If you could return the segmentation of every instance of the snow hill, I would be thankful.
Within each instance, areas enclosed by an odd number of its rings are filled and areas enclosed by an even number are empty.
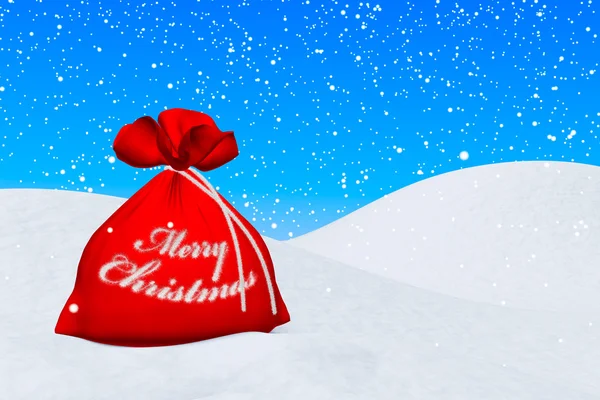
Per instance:
[[[459,298],[508,307],[527,309],[582,313],[591,319],[600,309],[600,168],[582,164],[554,162],[524,162],[489,165],[456,171],[425,180],[402,189],[372,203],[327,226],[288,242],[296,246],[399,282]]]
[[[353,268],[284,243],[267,240],[276,266],[278,282],[293,320],[270,335],[251,333],[180,346],[139,349],[106,346],[53,333],[57,317],[73,286],[79,255],[91,234],[124,200],[86,193],[34,190],[0,190],[0,383],[0,399],[21,400],[69,399],[220,400],[278,399],[295,400],[360,399],[451,400],[528,400],[563,399],[596,400],[600,397],[600,346],[597,326],[592,324],[598,313],[565,313],[509,308],[447,296]],[[591,207],[581,209],[582,203],[574,204],[585,214],[590,236],[596,221]],[[573,309],[580,305],[576,292],[567,302]],[[596,266],[588,263],[590,275]],[[559,238],[546,249],[561,243]],[[414,225],[421,230],[429,225]]]

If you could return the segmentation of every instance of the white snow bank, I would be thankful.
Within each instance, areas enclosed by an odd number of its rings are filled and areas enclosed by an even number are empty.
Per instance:
[[[490,165],[460,170],[428,179],[390,194],[331,224],[288,242],[294,245],[373,273],[418,287],[465,299],[518,308],[588,313],[600,311],[600,167],[569,163],[524,162]]]
[[[293,321],[270,335],[248,333],[183,346],[143,349],[111,347],[53,333],[56,319],[73,286],[78,259],[90,235],[124,200],[90,194],[28,190],[1,190],[0,199],[0,399],[60,399],[229,400],[268,399],[305,400],[347,399],[490,400],[562,399],[597,400],[600,395],[600,351],[597,328],[584,316],[512,309],[456,299],[409,286],[355,269],[279,242],[268,240],[276,266],[278,281]]]

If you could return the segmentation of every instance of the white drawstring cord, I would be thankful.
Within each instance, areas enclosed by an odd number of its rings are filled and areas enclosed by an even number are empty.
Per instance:
[[[224,214],[229,216],[239,227],[249,241],[258,257],[261,264],[267,285],[273,315],[277,315],[277,306],[271,276],[267,266],[266,262],[262,253],[256,242],[250,233],[240,220],[221,199],[218,193],[207,179],[196,170],[190,169],[193,174],[206,185],[209,190],[208,194],[219,204]],[[235,235],[235,242],[237,245],[237,237],[232,225],[228,226],[233,239]],[[241,252],[238,262],[240,270],[242,270],[242,265]],[[196,181],[192,180],[198,187],[201,187]]]
[[[277,315],[277,308],[271,276],[262,253],[256,242],[250,233],[240,220],[221,199],[218,193],[206,178],[196,171],[192,169],[185,171],[179,171],[175,170],[169,166],[164,169],[176,172],[183,176],[215,201],[221,209],[226,220],[233,241],[236,254],[240,284],[240,294],[242,311],[246,312],[245,291],[243,264],[239,243],[232,221],[235,222],[247,238],[252,246],[258,257],[265,277],[270,298],[271,307],[273,315]],[[213,281],[217,281],[221,273],[221,268],[218,268],[213,275]],[[203,186],[189,175],[189,172],[196,176],[206,187]]]

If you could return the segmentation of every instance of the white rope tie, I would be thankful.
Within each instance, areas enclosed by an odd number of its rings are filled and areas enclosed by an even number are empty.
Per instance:
[[[231,235],[235,250],[239,276],[241,305],[242,312],[246,312],[245,281],[243,267],[243,263],[238,238],[233,225],[234,221],[249,241],[259,259],[266,281],[273,315],[277,315],[277,308],[273,286],[272,279],[263,254],[251,234],[241,221],[229,208],[222,200],[217,192],[207,179],[198,172],[192,169],[185,171],[179,171],[175,170],[169,166],[164,168],[178,173],[184,177],[210,197],[219,205],[227,223],[229,231]],[[222,265],[216,268],[213,275],[212,280],[217,282],[222,272]],[[205,186],[201,185],[197,180],[190,176],[190,173],[199,179]]]

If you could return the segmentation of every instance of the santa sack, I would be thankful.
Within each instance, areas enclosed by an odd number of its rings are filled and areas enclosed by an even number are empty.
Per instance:
[[[130,198],[92,235],[81,256],[74,289],[60,315],[54,332],[106,344],[137,347],[175,345],[249,331],[268,332],[291,319],[276,284],[273,264],[266,245],[259,234],[192,166],[202,171],[212,170],[230,161],[239,154],[233,132],[221,132],[210,117],[199,112],[180,109],[172,109],[160,113],[158,123],[150,117],[143,117],[121,128],[114,142],[114,150],[120,160],[134,167],[145,168],[166,165],[165,169]]]

